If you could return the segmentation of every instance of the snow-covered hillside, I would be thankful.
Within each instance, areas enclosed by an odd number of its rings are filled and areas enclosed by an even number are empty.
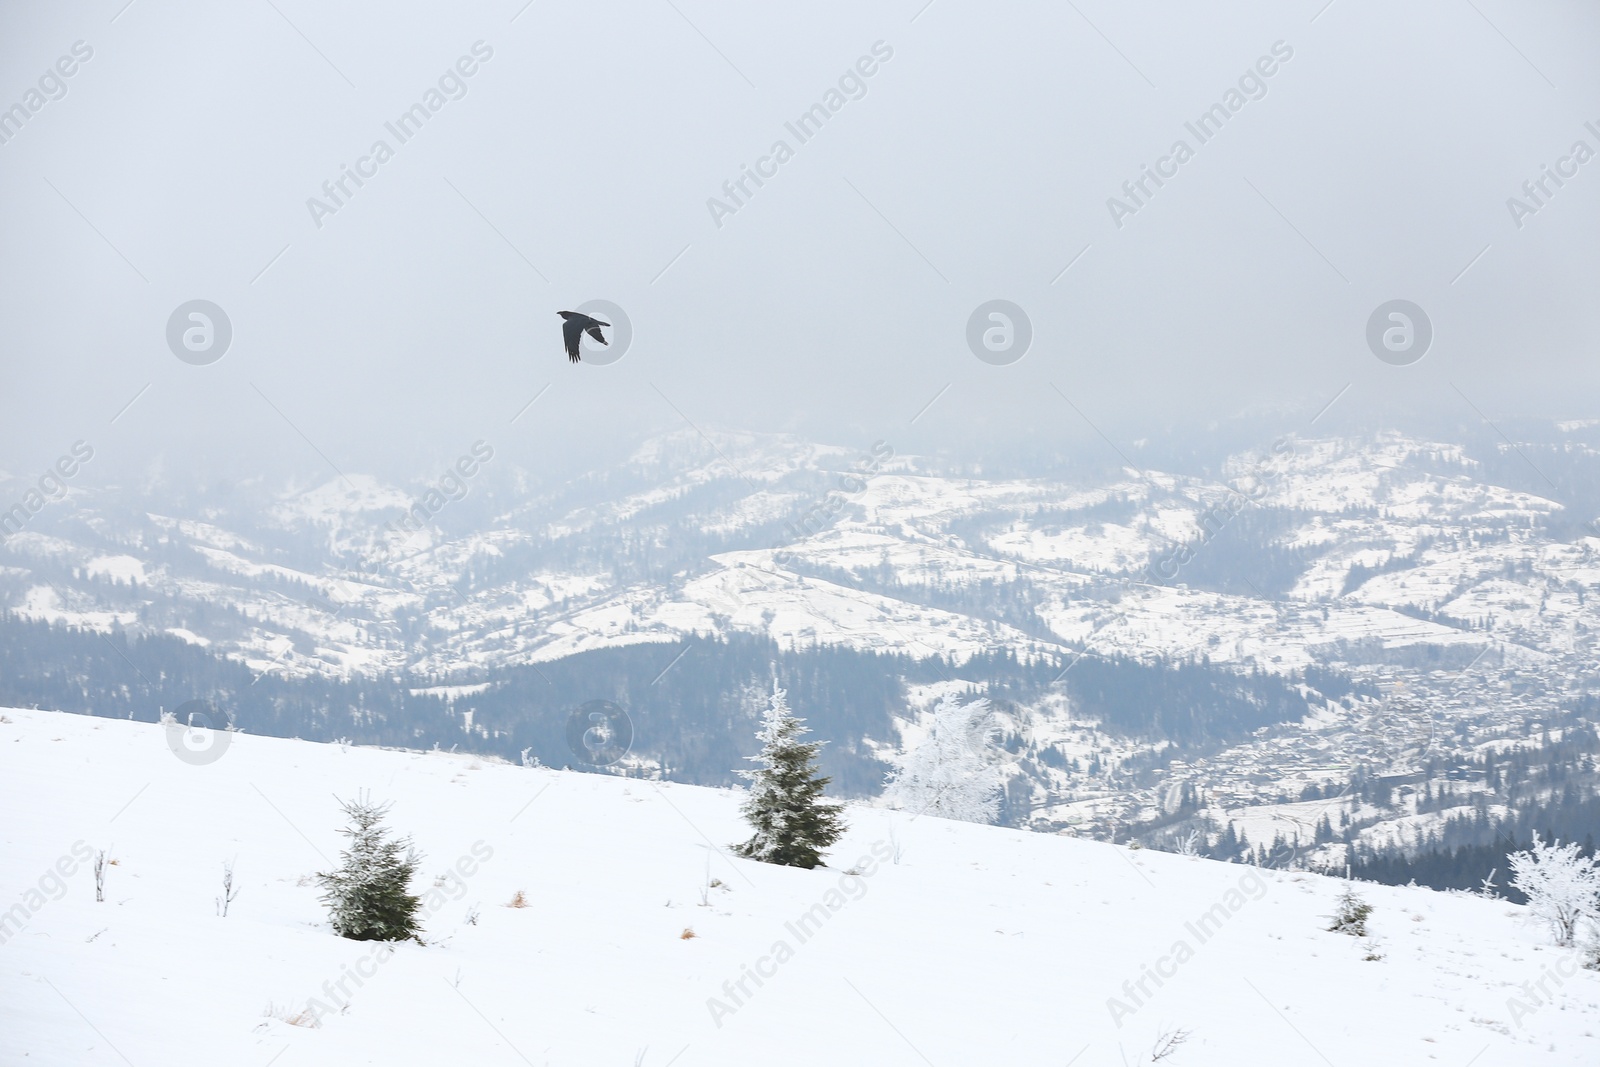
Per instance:
[[[1417,889],[1361,886],[1375,910],[1367,940],[1325,931],[1339,881],[877,810],[851,809],[851,829],[825,868],[803,871],[730,858],[721,846],[742,836],[733,793],[639,780],[532,769],[442,753],[384,751],[239,735],[198,755],[162,726],[13,709],[0,718],[0,937],[0,1064],[14,1065],[617,1064],[1043,1064],[1120,1065],[1145,1062],[1161,1033],[1191,1035],[1165,1063],[1178,1067],[1261,1063],[1593,1065],[1600,1056],[1600,974],[1573,970],[1514,905]],[[364,790],[394,804],[389,821],[425,851],[427,946],[342,941],[329,931],[310,876],[337,858],[341,820],[335,799]],[[225,919],[215,913],[223,865],[234,859],[242,889]],[[101,904],[85,859],[101,847],[111,856]]]

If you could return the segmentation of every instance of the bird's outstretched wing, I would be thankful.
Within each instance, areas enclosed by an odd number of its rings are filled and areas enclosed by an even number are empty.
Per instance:
[[[570,361],[575,363],[580,361],[580,346],[583,327],[582,322],[574,318],[566,318],[563,324],[563,334],[565,348]]]
[[[601,326],[610,324],[597,323],[588,327],[587,334],[604,346],[609,344],[601,332]]]

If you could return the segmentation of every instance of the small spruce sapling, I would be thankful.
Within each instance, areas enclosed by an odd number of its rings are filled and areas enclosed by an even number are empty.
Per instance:
[[[1332,916],[1333,922],[1327,929],[1331,932],[1339,932],[1358,937],[1367,937],[1366,922],[1374,908],[1356,894],[1353,888],[1347,886],[1338,898],[1336,913]]]
[[[417,913],[421,898],[409,892],[409,884],[421,861],[409,838],[388,841],[389,828],[381,824],[389,805],[375,805],[364,797],[339,803],[351,822],[342,832],[349,840],[349,846],[341,852],[341,866],[333,872],[319,872],[316,877],[323,888],[322,901],[327,905],[334,930],[342,937],[357,940],[394,941],[419,938]]]

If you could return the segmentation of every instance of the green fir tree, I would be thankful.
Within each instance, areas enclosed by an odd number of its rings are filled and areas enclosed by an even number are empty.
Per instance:
[[[750,792],[740,811],[755,832],[749,840],[733,847],[740,856],[771,863],[812,869],[821,863],[822,853],[845,832],[841,806],[823,799],[823,789],[831,779],[817,774],[812,762],[823,743],[799,740],[808,730],[787,706],[785,691],[775,687],[758,736],[763,745],[759,754],[749,758],[759,769],[737,772],[751,783]]]
[[[356,940],[398,941],[418,937],[420,931],[416,914],[421,899],[407,891],[422,858],[413,847],[410,838],[388,840],[389,828],[380,824],[390,806],[372,804],[366,797],[340,803],[351,824],[340,832],[349,838],[349,846],[341,852],[341,866],[333,872],[319,872],[316,877],[324,890],[321,900],[328,906],[332,925],[339,936]]]

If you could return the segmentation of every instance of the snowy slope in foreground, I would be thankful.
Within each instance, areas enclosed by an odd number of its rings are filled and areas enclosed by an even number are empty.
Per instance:
[[[33,711],[7,711],[0,725],[0,908],[20,903],[27,923],[0,946],[0,1063],[37,1065],[590,1064],[933,1064],[943,1067],[1010,1062],[1090,1065],[1140,1063],[1163,1028],[1193,1031],[1169,1067],[1260,1063],[1401,1064],[1594,1064],[1600,1056],[1600,974],[1565,977],[1553,1003],[1513,1023],[1507,999],[1564,959],[1506,903],[1367,885],[1380,962],[1362,961],[1370,942],[1323,932],[1339,882],[1060,838],[859,809],[830,869],[799,871],[730,859],[711,848],[742,836],[732,793],[484,763],[471,757],[379,751],[239,735],[215,763],[195,767],[175,757],[160,726]],[[381,949],[333,937],[307,877],[338,854],[335,798],[363,789],[395,802],[390,822],[415,834],[429,878],[458,865],[426,923],[431,945]],[[78,843],[113,847],[104,904],[95,904],[92,873],[80,868],[55,900],[48,871]],[[1114,1023],[1107,1003],[1152,964],[1171,974],[1131,1014]],[[221,862],[236,855],[242,890],[227,920],[214,916]],[[284,1022],[314,997],[349,1004],[316,1029]],[[842,869],[886,846],[893,827],[904,857],[851,879]],[[1205,939],[1187,926],[1221,905]],[[734,1009],[717,1023],[707,1005],[715,996]],[[727,884],[699,904],[708,875]],[[504,906],[520,888],[531,906]],[[479,925],[463,919],[481,901]]]

